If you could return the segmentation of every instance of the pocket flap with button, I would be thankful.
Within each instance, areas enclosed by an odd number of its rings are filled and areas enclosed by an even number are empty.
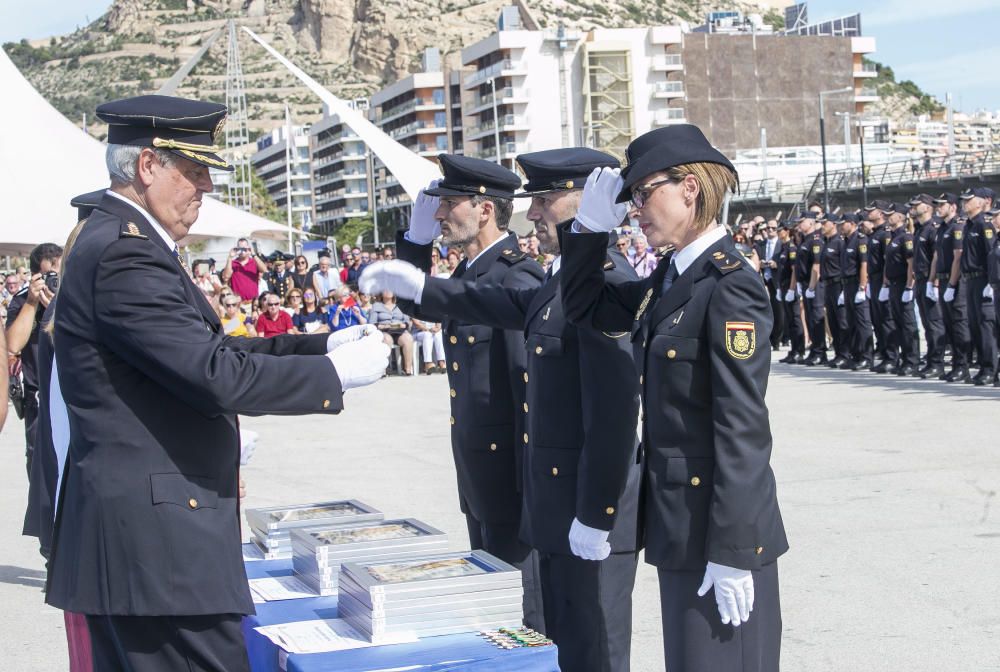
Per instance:
[[[558,337],[539,334],[532,334],[526,341],[525,346],[529,355],[542,357],[557,356],[561,356],[564,352],[564,343],[562,339]]]
[[[576,449],[537,447],[530,456],[533,472],[555,478],[573,476],[577,474],[581,451]]]
[[[218,502],[217,479],[212,477],[197,476],[178,473],[158,473],[150,475],[151,492],[153,504],[173,504],[187,509],[194,510],[205,508],[217,508]]]
[[[455,334],[457,337],[458,344],[465,345],[472,345],[490,342],[494,331],[491,327],[479,325],[463,325],[455,329]]]
[[[683,485],[691,487],[706,487],[711,484],[714,470],[714,458],[706,457],[702,458],[690,457],[673,457],[667,458],[663,480],[665,484],[674,485]]]
[[[664,359],[678,361],[693,360],[698,358],[701,346],[699,339],[664,335],[654,335],[650,343],[649,350],[650,355],[660,359]]]

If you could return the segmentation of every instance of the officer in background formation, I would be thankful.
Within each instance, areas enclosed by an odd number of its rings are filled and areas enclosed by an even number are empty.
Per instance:
[[[518,535],[521,526],[523,458],[529,440],[524,409],[526,362],[525,344],[522,329],[506,330],[425,313],[420,305],[403,300],[402,310],[418,319],[442,323],[451,399],[451,440],[457,475],[461,510],[466,516],[471,549],[482,549],[519,568],[523,576],[525,625],[544,632],[542,596],[538,581],[538,556]],[[514,193],[522,184],[518,175],[492,162],[460,155],[441,154],[438,158],[444,177],[423,192],[430,197],[414,204],[408,230],[397,233],[397,257],[429,274],[434,240],[441,236],[445,246],[463,248],[466,256],[448,280],[517,289],[536,289],[544,278],[541,266],[518,247],[517,236],[508,232]]]
[[[990,291],[990,299],[995,303],[1000,294],[1000,243],[995,243],[988,259],[988,276]],[[1000,207],[995,198],[992,207],[985,213],[990,219],[989,223],[992,227],[994,231],[994,239],[996,239],[996,234],[1000,227]],[[994,374],[993,387],[1000,387],[1000,369]],[[998,348],[1000,348],[1000,329],[996,330]]]
[[[890,339],[899,345],[900,351],[896,374],[900,376],[910,376],[917,372],[919,365],[919,337],[914,309],[914,271],[913,266],[914,246],[913,235],[906,230],[906,223],[909,207],[901,203],[893,203],[891,211],[888,216],[888,226],[893,236],[885,252],[884,284],[881,291],[883,295],[888,292],[889,309],[893,319],[893,330],[890,334]]]
[[[779,254],[777,268],[779,292],[782,301],[781,308],[784,314],[784,322],[790,348],[788,354],[779,362],[794,364],[802,364],[805,360],[805,334],[801,317],[801,303],[794,279],[799,243],[796,237],[795,226],[791,221],[782,226],[783,248]]]
[[[993,296],[987,278],[987,260],[996,244],[996,238],[992,223],[987,221],[985,213],[992,208],[996,195],[990,188],[978,187],[964,191],[960,197],[967,220],[965,228],[961,266],[962,277],[966,284],[966,297],[973,348],[977,356],[979,370],[973,379],[974,384],[981,386],[995,381],[997,348],[996,341],[997,327]]]
[[[965,221],[958,213],[959,198],[953,193],[942,193],[934,200],[936,216],[943,222],[936,231],[934,266],[946,340],[951,348],[951,369],[942,379],[948,382],[970,382],[969,364],[971,356],[971,338],[966,307],[966,295],[965,282],[962,278],[961,267]]]
[[[869,299],[876,345],[876,356],[881,360],[871,369],[877,373],[895,373],[898,359],[898,347],[893,338],[895,328],[888,302],[889,296],[888,287],[884,285],[884,272],[886,251],[893,236],[887,226],[886,217],[893,211],[891,202],[883,200],[876,200],[863,209],[867,214],[869,245],[868,267],[869,279],[868,295]]]
[[[855,371],[868,370],[873,364],[873,335],[869,304],[866,294],[868,282],[868,237],[859,229],[857,216],[851,212],[840,215],[839,229],[844,241],[841,269],[843,278],[843,300],[847,321],[847,335],[848,361],[839,368]]]
[[[820,259],[820,280],[823,286],[824,302],[828,326],[831,333],[835,357],[826,364],[831,368],[842,368],[850,363],[849,334],[843,278],[844,245],[845,241],[839,231],[838,220],[832,215],[821,220],[820,227],[823,243]]]
[[[632,600],[638,553],[638,500],[641,469],[637,450],[638,378],[627,333],[605,333],[574,327],[565,318],[559,280],[562,227],[574,220],[586,179],[595,168],[619,166],[616,158],[589,148],[567,148],[523,154],[516,159],[528,180],[520,196],[532,198],[526,217],[534,223],[541,253],[556,255],[543,284],[539,288],[518,289],[429,277],[403,260],[377,262],[363,273],[360,286],[366,294],[389,288],[401,298],[415,301],[426,314],[499,328],[525,331],[527,348],[526,401],[523,410],[528,422],[520,538],[538,552],[546,634],[558,644],[560,669],[582,671],[629,670]],[[626,257],[610,247],[603,269],[608,283],[616,285],[639,278]]]
[[[910,214],[914,221],[914,255],[913,259],[914,287],[914,295],[926,341],[926,364],[919,372],[920,377],[926,379],[939,379],[944,373],[945,339],[944,326],[940,308],[940,293],[937,280],[932,269],[937,237],[937,231],[942,222],[934,213],[934,200],[929,194],[921,193],[909,201]]]
[[[795,281],[803,302],[806,331],[810,337],[809,357],[803,362],[807,366],[816,366],[827,362],[826,332],[824,310],[824,287],[820,272],[820,261],[824,243],[818,222],[824,219],[822,210],[815,205],[798,220],[798,231],[801,237],[801,242],[798,249],[795,270]]]

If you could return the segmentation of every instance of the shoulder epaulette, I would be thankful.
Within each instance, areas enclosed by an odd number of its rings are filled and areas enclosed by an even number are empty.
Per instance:
[[[719,251],[712,254],[710,258],[713,265],[718,269],[721,274],[725,275],[743,266],[743,257],[738,254],[730,255]]]
[[[607,271],[615,268],[615,262],[609,257],[607,257],[605,262],[603,266],[603,270]]]
[[[148,236],[141,233],[137,225],[133,222],[129,221],[123,225],[120,231],[120,238],[137,238],[139,239],[148,240]]]
[[[510,264],[513,264],[523,260],[528,257],[528,253],[518,250],[506,249],[501,252],[500,258]]]

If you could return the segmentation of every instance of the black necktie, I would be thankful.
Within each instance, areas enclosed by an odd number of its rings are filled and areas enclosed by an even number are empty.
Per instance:
[[[679,274],[675,263],[673,259],[671,259],[668,271],[664,279],[662,289],[661,295],[665,295],[676,280]]]

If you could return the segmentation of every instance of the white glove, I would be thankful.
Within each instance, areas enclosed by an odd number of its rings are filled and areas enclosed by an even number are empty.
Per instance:
[[[440,204],[440,197],[426,195],[425,190],[421,190],[412,206],[409,225],[409,229],[405,235],[406,239],[416,244],[427,245],[441,235],[441,226],[439,221],[435,218],[435,214]],[[438,186],[441,180],[434,180],[424,189],[432,189]]]
[[[901,299],[903,303],[908,303],[912,302],[914,293],[913,289],[908,288],[903,291]]]
[[[574,518],[568,536],[570,547],[573,554],[583,559],[598,561],[606,559],[610,554],[611,548],[607,540],[610,532],[593,528],[580,523],[578,519]]]
[[[748,620],[754,604],[754,589],[751,571],[724,566],[708,561],[703,581],[698,591],[698,597],[704,596],[714,584],[716,601],[723,625],[732,623],[735,628]]]
[[[331,352],[337,348],[349,342],[355,341],[374,333],[378,333],[378,329],[373,325],[368,324],[364,325],[355,325],[335,332],[329,335],[327,341],[327,351]]]
[[[842,307],[845,303],[845,298],[843,290],[838,296],[837,301],[837,305]]]
[[[789,288],[784,294],[784,298],[785,302],[793,302],[795,299],[795,293],[794,289]]]
[[[926,298],[933,302],[937,302],[939,298],[939,289],[928,282],[925,292]]]
[[[867,299],[871,299],[871,291],[870,284],[866,284],[864,288],[864,292],[865,296]]]
[[[402,299],[419,301],[425,283],[426,277],[424,273],[410,263],[396,259],[392,260],[375,262],[366,267],[359,280],[359,288],[362,293],[375,294],[387,290],[392,292]]]
[[[257,432],[247,429],[240,429],[241,450],[240,459],[240,465],[243,466],[247,465],[255,451],[259,435]]]
[[[628,203],[616,204],[615,200],[623,187],[623,181],[620,175],[620,169],[604,167],[594,169],[587,179],[576,218],[578,224],[593,232],[608,232],[620,225],[628,211]]]
[[[879,292],[878,297],[878,302],[887,302],[889,299],[889,291],[888,287],[882,287]]]
[[[384,343],[382,333],[377,332],[345,344],[330,352],[326,356],[333,364],[340,379],[343,390],[364,386],[379,380],[385,373],[392,348]]]
[[[866,291],[859,289],[856,293],[854,297],[854,303],[859,304],[863,303],[867,299]]]
[[[994,296],[994,293],[992,285],[987,284],[984,288],[982,295],[984,298],[992,300]]]
[[[949,303],[953,301],[955,297],[955,288],[949,286],[945,291],[943,296],[943,300]]]
[[[816,294],[815,295],[815,290],[811,288],[807,288],[805,291],[805,298],[811,299],[815,298]]]

